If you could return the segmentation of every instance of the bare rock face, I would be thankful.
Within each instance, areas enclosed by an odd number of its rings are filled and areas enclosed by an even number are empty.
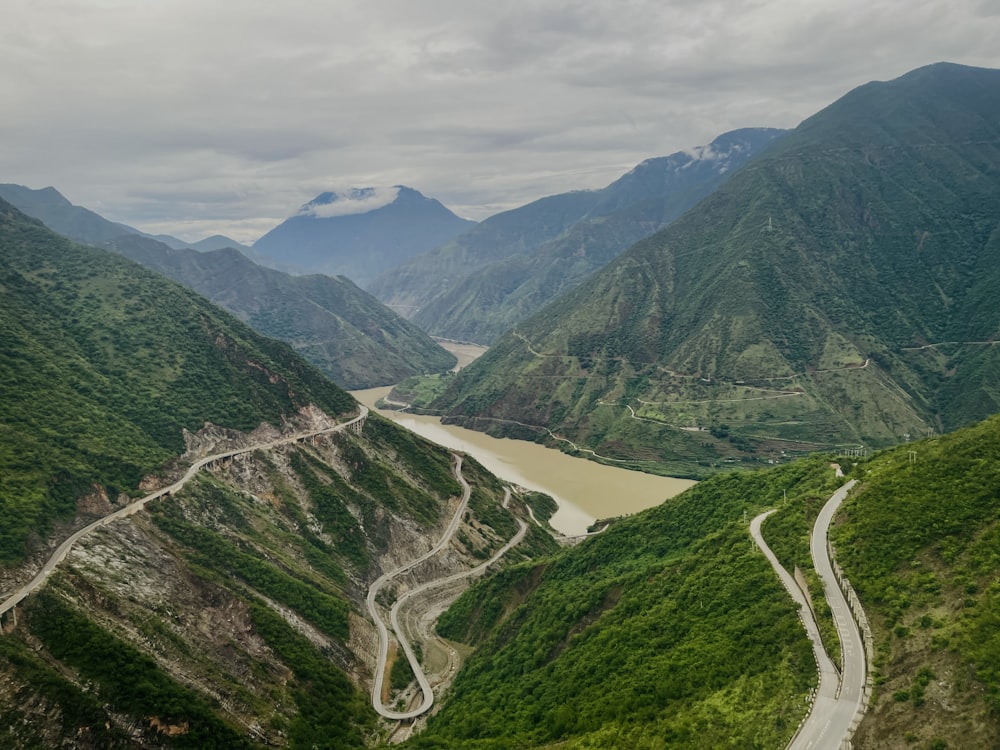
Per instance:
[[[103,486],[95,484],[91,493],[80,497],[77,501],[77,513],[83,515],[102,516],[112,511],[113,507],[106,490]]]

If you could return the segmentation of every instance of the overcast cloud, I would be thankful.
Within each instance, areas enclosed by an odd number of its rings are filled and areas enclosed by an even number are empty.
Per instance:
[[[849,90],[870,80],[888,80],[922,65],[944,60],[983,67],[1000,67],[1000,2],[993,0],[525,0],[58,0],[4,0],[0,37],[0,182],[56,187],[72,201],[149,232],[168,232],[192,241],[217,231],[250,243],[322,191],[405,184],[445,203],[460,215],[476,219],[560,191],[603,186],[640,161],[708,142],[729,129],[750,126],[792,127]]]

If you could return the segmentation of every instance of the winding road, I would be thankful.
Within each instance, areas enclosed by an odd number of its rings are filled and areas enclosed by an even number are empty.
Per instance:
[[[78,530],[65,540],[54,552],[33,579],[0,603],[0,616],[12,609],[42,585],[79,540],[96,530],[116,520],[135,514],[153,500],[178,492],[199,470],[216,461],[258,450],[301,441],[319,435],[339,431],[365,420],[369,413],[369,408],[359,404],[359,415],[346,422],[321,429],[291,435],[269,442],[206,456],[192,464],[182,478],[174,483],[125,506]]]
[[[761,534],[761,524],[774,510],[760,514],[751,521],[750,533],[800,608],[800,616],[812,642],[819,672],[819,683],[811,710],[786,750],[838,750],[850,736],[855,720],[864,713],[867,665],[864,643],[845,596],[834,574],[828,551],[827,536],[832,517],[857,480],[851,480],[839,488],[821,509],[813,528],[810,541],[810,548],[815,570],[823,583],[826,597],[833,615],[841,645],[842,662],[840,673],[823,648],[814,614],[804,594],[767,545]]]
[[[399,610],[410,599],[431,589],[446,585],[483,572],[523,539],[527,531],[527,524],[518,518],[519,530],[492,558],[476,567],[426,582],[406,592],[395,601],[390,610],[390,624],[416,678],[422,694],[422,703],[417,707],[408,711],[400,712],[387,709],[382,701],[389,645],[389,635],[387,626],[379,614],[376,599],[383,586],[389,581],[413,568],[441,551],[452,539],[463,519],[472,490],[462,474],[462,456],[454,453],[455,463],[454,472],[462,488],[462,497],[458,507],[440,540],[430,550],[419,557],[379,577],[370,588],[366,600],[369,613],[379,633],[379,647],[372,689],[372,704],[377,713],[386,719],[395,720],[413,719],[427,712],[433,706],[434,696],[430,683],[399,621]],[[505,501],[509,501],[509,494],[505,494]]]

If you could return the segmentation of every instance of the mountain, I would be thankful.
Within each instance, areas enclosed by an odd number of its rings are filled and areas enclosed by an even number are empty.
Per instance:
[[[184,449],[184,430],[197,431],[208,421],[236,429],[253,429],[262,421],[279,424],[312,403],[335,416],[355,409],[352,399],[281,343],[262,337],[201,297],[118,255],[69,242],[4,202],[0,204],[0,249],[3,270],[0,315],[3,325],[0,371],[3,375],[3,482],[0,543],[5,562],[23,557],[31,535],[45,529],[47,522],[72,512],[77,498],[98,483],[115,491],[133,492],[144,475]]]
[[[733,131],[718,137],[709,145],[663,157],[648,159],[604,189],[552,196],[490,218],[453,241],[382,274],[367,288],[390,306],[408,315],[427,332],[447,338],[489,343],[609,261],[634,242],[659,230],[718,187],[734,170],[768,146],[784,132],[776,129],[757,128]]]
[[[321,275],[294,276],[255,264],[233,248],[202,252],[186,249],[172,250],[154,241],[135,236],[122,236],[103,245],[194,290],[235,315],[261,333],[285,341],[340,386],[352,390],[396,383],[410,375],[446,371],[455,365],[455,358],[414,325],[396,314],[347,278]]]
[[[814,600],[826,648],[837,653],[830,615],[810,558],[809,533],[820,507],[839,483],[826,455],[754,472],[732,472],[709,479],[657,507],[618,522],[578,546],[506,570],[475,585],[438,622],[441,635],[475,647],[441,711],[428,722],[427,731],[403,746],[418,748],[627,748],[786,747],[809,706],[816,681],[815,663],[789,595],[749,536],[745,519],[771,508],[777,510],[763,525],[763,535],[788,571],[798,569]],[[1000,528],[1000,416],[969,428],[883,452],[844,466],[860,484],[841,508],[831,529],[835,556],[858,593],[872,631],[876,672],[870,708],[854,738],[854,747],[997,747],[1000,737],[997,615],[1000,610],[997,545]]]
[[[533,252],[539,245],[560,235],[585,216],[598,200],[593,191],[575,191],[539,199],[519,208],[492,216],[446,245],[417,256],[395,269],[384,272],[368,286],[374,294],[395,309],[411,317],[418,314],[423,305],[449,289],[472,272],[509,259],[520,254]]]
[[[890,81],[865,84],[801,124],[668,228],[638,243],[591,278],[521,324],[458,376],[435,405],[453,420],[482,429],[539,438],[553,432],[602,456],[652,470],[700,475],[740,460],[782,460],[790,453],[840,445],[879,446],[950,429],[999,411],[1000,329],[1000,266],[997,262],[1000,217],[1000,72],[939,63]]]
[[[23,212],[42,221],[46,226],[73,240],[90,244],[97,244],[126,235],[136,235],[156,240],[174,249],[189,248],[203,251],[231,247],[244,250],[250,249],[225,236],[214,235],[194,243],[188,243],[168,235],[150,235],[130,226],[111,221],[88,209],[73,204],[52,186],[37,190],[14,184],[0,184],[0,197]]]
[[[256,241],[252,246],[260,262],[282,270],[300,273],[318,273],[347,276],[362,288],[379,273],[400,264],[411,257],[442,244],[474,226],[474,222],[456,216],[439,202],[405,186],[395,186],[390,188],[365,188],[323,193],[301,207],[297,214],[283,222]]]
[[[377,634],[363,612],[368,584],[427,551],[456,511],[459,486],[450,454],[371,414],[360,428],[268,445],[217,461],[184,487],[81,539],[44,585],[0,620],[0,734],[6,747],[380,747],[398,726],[377,721],[368,704]],[[424,732],[406,740],[414,748],[783,747],[807,710],[817,671],[794,604],[747,534],[746,518],[774,507],[763,534],[787,568],[798,567],[815,600],[819,592],[809,560],[808,531],[821,503],[840,481],[825,454],[786,465],[713,477],[657,507],[617,522],[576,546],[556,550],[536,524],[513,552],[518,562],[484,578],[450,607],[437,628],[452,644],[422,638],[422,661],[448,676],[459,652],[467,658]],[[34,553],[23,566],[0,565],[0,590],[10,591],[32,575],[56,541],[125,501],[115,490],[141,494],[174,482],[198,456],[255,445],[350,417],[357,405],[284,345],[262,338],[189,291],[109,252],[73,244],[0,202],[0,431],[0,521],[5,527],[34,506],[38,487],[62,520],[53,531],[41,515],[32,520]],[[858,592],[872,628],[877,669],[872,705],[855,738],[857,746],[994,747],[1000,742],[997,541],[1000,536],[1000,416],[962,430],[840,463],[859,484],[830,531],[836,556]],[[528,516],[524,503],[468,457],[461,474],[471,486],[469,505],[448,552],[397,582],[409,595],[431,571],[442,577],[487,560]],[[404,706],[414,693],[399,659],[389,671],[388,702]]]
[[[9,185],[0,190],[13,197],[12,204],[70,238],[113,250],[198,292],[265,335],[286,341],[343,388],[354,389],[392,384],[412,375],[448,370],[456,360],[416,326],[397,315],[346,279],[318,275],[298,277],[255,264],[219,235],[202,240],[196,247],[172,247],[145,235],[109,221],[95,213],[70,203],[51,187],[41,191]]]
[[[284,344],[263,337],[194,293],[114,253],[72,243],[0,201],[0,590],[4,598],[32,578],[62,539],[157,488],[171,488],[167,495],[82,537],[42,587],[0,618],[0,736],[5,747],[139,748],[364,747],[382,732],[368,700],[379,636],[364,607],[367,587],[382,574],[424,554],[452,522],[461,492],[454,456],[373,414],[351,430],[310,435],[356,415],[359,405]],[[525,507],[480,466],[467,458],[461,471],[472,492],[448,552],[406,577],[412,586],[429,574],[448,575],[481,565],[514,534]],[[553,542],[535,527],[510,555],[516,560],[553,549]],[[395,657],[386,702],[404,701],[410,678]],[[246,451],[206,465],[182,490],[173,486],[197,459],[240,448]],[[387,609],[395,594],[383,591]]]
[[[239,250],[244,254],[252,251],[250,247],[242,244],[224,235],[215,234],[188,245],[193,249],[203,252],[232,248]]]

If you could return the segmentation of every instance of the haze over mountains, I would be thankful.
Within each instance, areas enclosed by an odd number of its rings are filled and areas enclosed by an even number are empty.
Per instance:
[[[487,344],[564,291],[570,289],[636,241],[662,228],[722,184],[734,170],[763,150],[785,131],[771,128],[748,128],[721,135],[709,145],[647,160],[603,189],[550,196],[489,218],[447,244],[382,273],[367,288],[392,308],[403,313],[432,335]]]
[[[537,437],[551,430],[610,458],[646,461],[697,474],[743,456],[780,458],[783,451],[854,445],[886,445],[965,424],[1000,410],[996,372],[1000,372],[1000,266],[997,262],[1000,203],[1000,72],[938,63],[889,82],[862,86],[804,122],[668,228],[636,245],[584,283],[522,323],[456,379],[435,405],[454,420],[479,429]]]
[[[187,247],[175,240],[173,247],[129,227],[109,221],[85,208],[74,206],[52,187],[37,191],[15,185],[0,185],[0,196],[57,231],[73,239],[110,249],[189,287],[239,317],[260,332],[286,341],[341,386],[353,389],[392,384],[411,375],[448,370],[456,360],[418,328],[390,310],[346,278],[320,275],[294,276],[255,264],[218,235]]]

